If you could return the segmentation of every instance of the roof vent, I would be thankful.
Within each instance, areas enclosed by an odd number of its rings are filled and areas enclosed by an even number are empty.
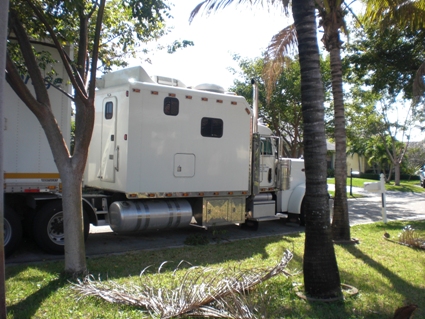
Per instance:
[[[194,87],[194,89],[199,90],[207,91],[212,92],[224,94],[225,92],[224,88],[218,85],[209,83],[202,83],[204,84],[200,84]]]
[[[167,77],[155,75],[151,78],[157,83],[163,85],[186,88],[186,87],[184,83],[174,78]]]

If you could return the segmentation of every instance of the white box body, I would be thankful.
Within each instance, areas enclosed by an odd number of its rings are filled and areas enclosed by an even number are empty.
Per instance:
[[[161,85],[151,82],[150,78],[143,77],[143,82],[114,81],[114,86],[98,89],[96,96],[96,115],[94,131],[89,153],[85,182],[88,186],[122,192],[132,197],[164,197],[166,193],[173,197],[191,196],[202,193],[221,192],[232,193],[249,192],[250,171],[251,123],[251,109],[244,98],[232,95]],[[202,120],[206,118],[222,120],[222,137],[202,136],[201,131]],[[165,115],[165,99],[179,102],[177,115]],[[104,115],[108,107],[114,109],[110,114]]]

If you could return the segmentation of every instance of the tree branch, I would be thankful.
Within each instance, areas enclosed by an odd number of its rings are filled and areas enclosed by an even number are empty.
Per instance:
[[[33,10],[36,15],[47,29],[52,40],[61,58],[67,73],[77,95],[79,95],[82,99],[86,99],[87,97],[83,89],[84,87],[84,83],[80,77],[78,73],[74,73],[69,63],[69,57],[65,53],[61,45],[58,40],[54,31],[50,25],[47,21],[44,15],[34,3],[30,0],[25,0],[28,4]]]
[[[36,99],[38,102],[50,108],[50,103],[49,98],[46,87],[45,87],[43,78],[34,54],[30,41],[24,28],[15,10],[10,9],[10,14],[11,26],[16,35],[17,40],[19,44],[23,58],[27,67],[27,70],[32,81],[32,83],[35,89]],[[13,72],[13,70],[8,62],[9,67],[7,68]],[[22,88],[18,91],[23,92]],[[19,82],[13,82],[16,84]]]

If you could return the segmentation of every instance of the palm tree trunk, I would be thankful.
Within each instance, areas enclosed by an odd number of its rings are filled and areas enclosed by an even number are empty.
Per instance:
[[[334,213],[332,223],[332,235],[334,240],[350,240],[350,229],[348,211],[346,183],[347,173],[346,138],[345,119],[345,112],[343,98],[342,65],[339,45],[330,50],[330,55],[332,79],[332,86],[334,105],[335,131],[335,144],[336,148],[335,169],[335,188]],[[336,35],[339,42],[339,33],[336,29]]]
[[[305,291],[308,296],[318,298],[332,298],[341,296],[340,278],[331,235],[329,202],[327,188],[326,141],[324,123],[324,95],[320,71],[319,54],[317,39],[317,29],[315,13],[315,4],[313,0],[299,0],[293,2],[292,10],[297,33],[301,72],[301,89],[304,126],[304,144],[306,183],[306,191],[303,204],[306,225],[305,232],[306,236],[303,267]]]

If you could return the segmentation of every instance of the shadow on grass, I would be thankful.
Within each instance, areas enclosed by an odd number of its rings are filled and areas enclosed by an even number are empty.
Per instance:
[[[424,308],[425,304],[424,302],[425,294],[423,287],[419,285],[415,286],[410,282],[401,277],[396,273],[366,254],[356,246],[352,245],[339,245],[355,258],[360,260],[378,272],[390,282],[390,288],[405,298],[399,299],[399,306],[411,303],[419,305],[419,308]],[[374,285],[373,281],[369,282],[365,279],[367,283],[366,285],[371,292],[375,291]],[[419,309],[416,315],[420,316],[419,312],[424,316],[425,311]],[[394,225],[384,225],[390,227],[382,227],[387,229],[394,228]],[[395,309],[388,309],[390,315],[392,315]]]
[[[33,318],[35,314],[45,299],[46,300],[51,295],[56,293],[58,289],[63,287],[68,284],[66,276],[61,276],[56,279],[49,282],[49,283],[15,304],[7,307],[7,311],[9,315],[13,314],[13,318],[19,318],[26,319]]]

